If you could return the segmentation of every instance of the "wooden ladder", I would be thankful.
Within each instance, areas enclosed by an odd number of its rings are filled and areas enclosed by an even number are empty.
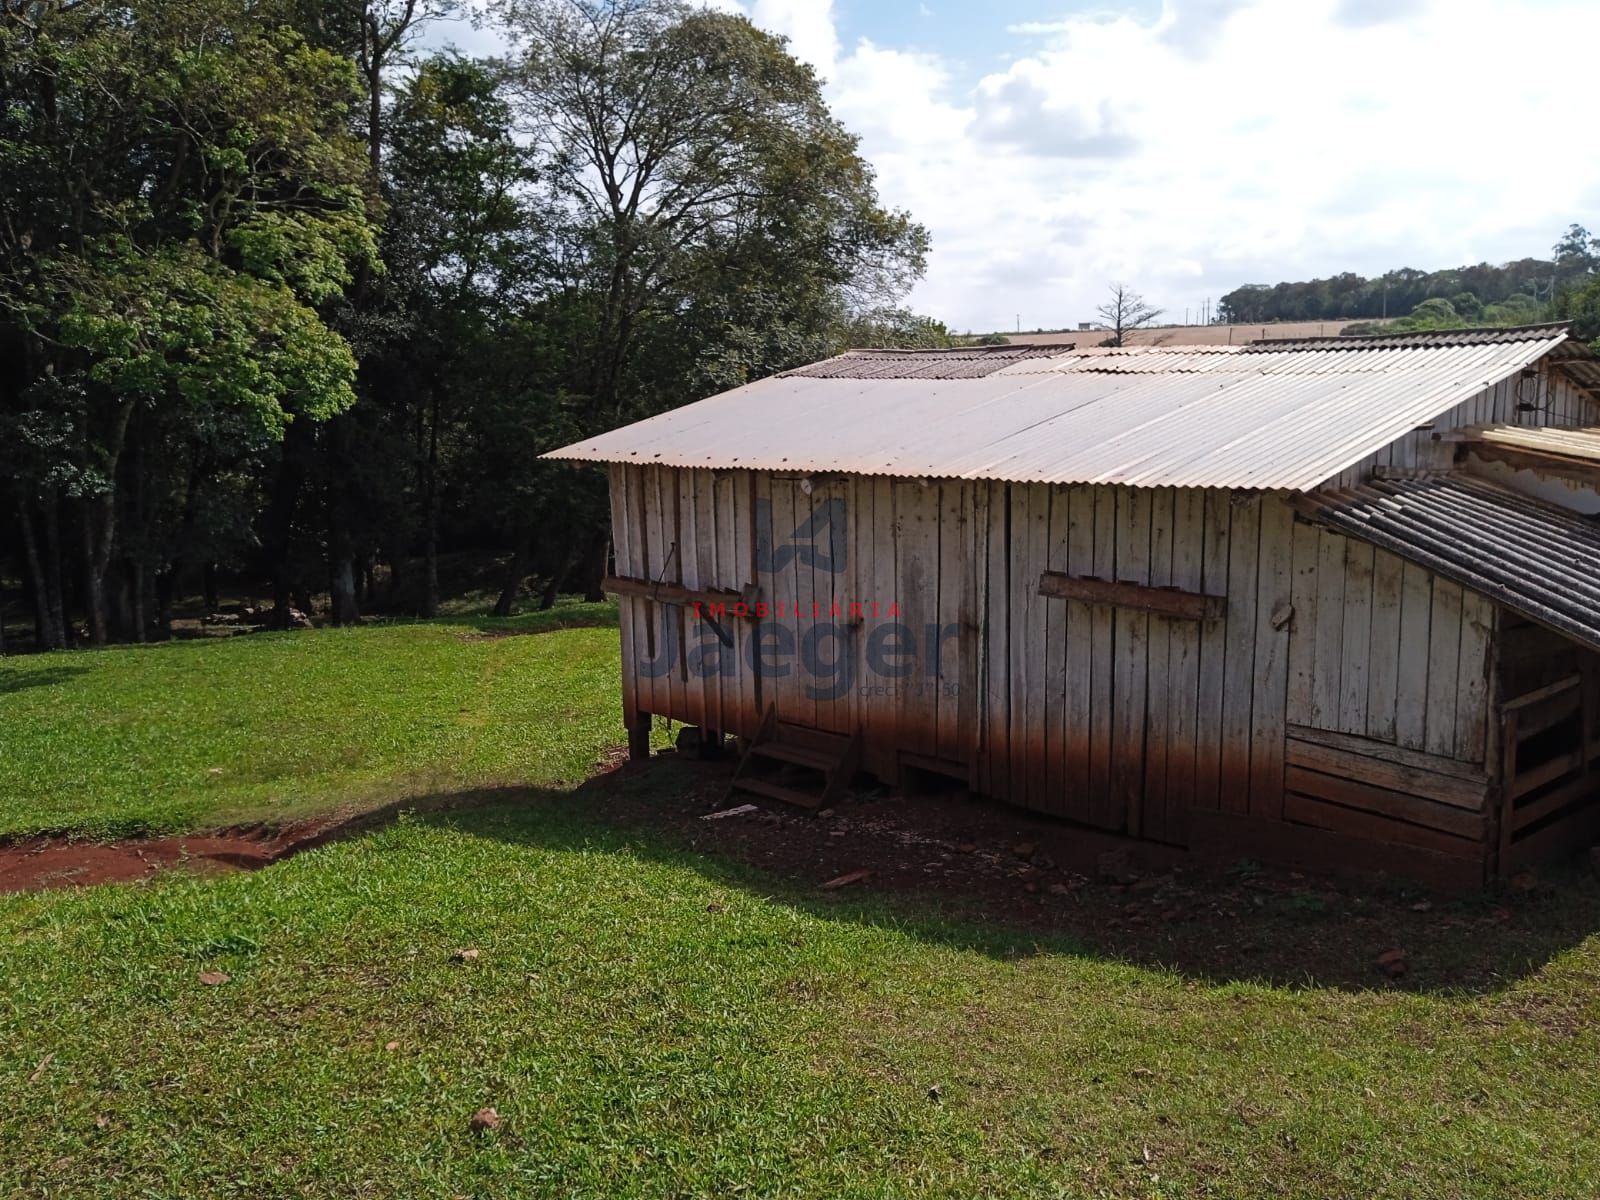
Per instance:
[[[811,809],[827,808],[841,800],[857,769],[860,756],[860,734],[839,734],[778,721],[775,708],[769,705],[755,737],[743,755],[731,781],[729,792],[741,791]],[[762,775],[752,769],[776,763],[783,773],[784,783]]]

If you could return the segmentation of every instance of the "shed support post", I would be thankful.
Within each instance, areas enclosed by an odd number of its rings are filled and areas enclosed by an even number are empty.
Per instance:
[[[630,761],[643,761],[648,759],[650,751],[650,738],[652,722],[651,714],[647,712],[639,712],[632,723],[628,726],[629,741],[628,742]]]

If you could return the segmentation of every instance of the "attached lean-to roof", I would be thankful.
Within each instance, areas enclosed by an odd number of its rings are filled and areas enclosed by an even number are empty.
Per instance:
[[[763,380],[549,453],[564,460],[800,472],[1051,482],[1307,490],[1549,352],[1567,337],[1564,325],[1518,329],[1125,350],[1010,347],[933,352],[859,351]]]
[[[1592,468],[1600,467],[1600,429],[1589,427],[1537,426],[1520,426],[1505,424],[1493,424],[1472,427],[1461,432],[1460,439],[1471,447],[1482,447],[1486,449],[1586,465]]]
[[[1295,499],[1295,506],[1307,516],[1403,557],[1600,651],[1600,526],[1594,519],[1469,476],[1451,473],[1413,478],[1379,479],[1355,488],[1317,492]]]

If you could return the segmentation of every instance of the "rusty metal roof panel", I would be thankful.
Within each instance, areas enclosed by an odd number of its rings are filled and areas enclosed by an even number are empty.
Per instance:
[[[1413,348],[1504,344],[1523,340],[1531,335],[1565,333],[1570,325],[1566,321],[1534,325],[1437,330],[1427,330],[1361,335],[1335,335],[1294,339],[1272,338],[1258,339],[1246,344],[1244,348],[1253,352],[1276,352],[1283,349],[1347,348],[1360,346]]]
[[[1415,478],[1375,480],[1358,488],[1313,493],[1296,499],[1296,507],[1307,516],[1404,557],[1595,649],[1600,649],[1600,523],[1570,510],[1536,500],[1483,480],[1454,473]]]
[[[779,378],[799,377],[868,379],[885,378],[981,378],[1016,363],[1030,359],[1055,357],[1072,346],[1016,346],[1002,345],[990,347],[965,347],[953,349],[913,350],[872,349],[852,350],[823,361],[780,373]]]
[[[1307,490],[1540,357],[1565,337],[1564,329],[1540,329],[1512,338],[1415,347],[1360,338],[1339,346],[1197,347],[1072,351],[1008,362],[982,377],[852,377],[795,373],[764,380],[552,452],[551,458],[698,467],[1028,481]]]

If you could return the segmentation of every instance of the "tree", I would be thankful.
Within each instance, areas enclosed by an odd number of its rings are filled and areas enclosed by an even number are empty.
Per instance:
[[[5,425],[37,440],[15,485],[28,523],[46,530],[33,588],[59,612],[63,524],[74,523],[91,639],[108,639],[107,578],[118,543],[119,521],[139,523],[153,499],[143,490],[151,459],[190,448],[231,426],[274,441],[296,420],[322,421],[353,403],[354,357],[316,311],[350,282],[352,264],[370,259],[373,247],[363,158],[343,119],[356,90],[348,62],[310,46],[291,29],[266,22],[247,0],[176,0],[111,8],[95,4],[9,6],[0,25],[0,190],[0,347],[16,355],[0,396]],[[126,563],[140,612],[149,574],[138,558]],[[47,638],[65,638],[64,622],[51,621]],[[176,432],[175,442],[153,436],[158,427]]]
[[[1574,222],[1552,248],[1553,271],[1552,276],[1552,286],[1557,290],[1594,272],[1600,264],[1600,240],[1591,236],[1588,230]]]
[[[1123,347],[1127,334],[1156,323],[1164,311],[1147,303],[1142,296],[1121,283],[1109,284],[1111,299],[1096,309],[1104,327],[1112,334],[1101,343],[1106,346]]]
[[[460,383],[471,372],[479,389],[492,386],[468,366],[475,357],[499,352],[494,331],[538,295],[545,272],[542,216],[531,202],[532,154],[513,137],[510,110],[500,90],[500,76],[484,64],[449,55],[425,60],[397,96],[391,113],[385,189],[390,203],[382,253],[387,270],[379,285],[393,317],[386,325],[389,335],[370,354],[363,368],[374,398],[392,417],[396,459],[414,466],[413,500],[424,568],[416,606],[421,615],[434,616],[439,602],[438,558],[443,461],[455,424],[470,413],[482,411],[490,398],[478,390],[476,404]],[[407,480],[390,477],[389,494],[405,491]]]
[[[671,0],[499,0],[491,7],[516,46],[514,74],[522,130],[537,148],[567,326],[574,333],[561,390],[580,436],[827,353],[854,315],[893,302],[923,270],[927,234],[904,214],[880,206],[871,172],[852,137],[829,113],[814,73],[787,53],[782,42],[739,17]],[[603,508],[556,532],[559,541],[580,536],[587,589],[598,589],[607,550]]]

